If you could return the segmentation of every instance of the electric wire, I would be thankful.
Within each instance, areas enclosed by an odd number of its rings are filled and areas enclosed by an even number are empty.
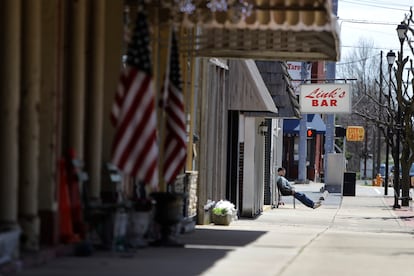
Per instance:
[[[376,58],[381,54],[375,54],[375,55],[368,57],[362,58],[358,60],[349,61],[345,62],[336,63],[336,66],[340,66],[352,64],[357,63],[364,61],[366,61],[370,59]]]
[[[373,7],[386,10],[390,10],[403,11],[408,12],[412,6],[408,5],[408,1],[403,3],[394,1],[392,4],[392,7],[389,1],[358,0],[360,1],[346,0],[339,0],[339,4],[352,5],[356,5],[369,7]],[[341,21],[340,26],[344,23],[358,24],[363,25],[382,25],[387,26],[398,25],[400,22],[392,22],[373,20],[345,18],[338,17],[338,21]],[[342,44],[341,48],[360,48],[357,46],[343,46]],[[369,32],[379,32],[388,35],[388,33],[377,30],[369,30]],[[380,48],[376,47],[373,49],[389,49],[394,47],[388,47]],[[362,30],[361,28],[350,27],[353,29]]]
[[[343,0],[339,2],[341,2],[355,5],[364,6],[373,7],[390,10],[405,11],[407,11],[408,5],[400,4],[392,4],[393,6],[384,6],[377,2],[365,1],[358,1],[358,2],[350,0]],[[400,6],[401,8],[395,8],[394,6]],[[384,5],[386,5],[385,2]],[[405,8],[402,7],[407,7]]]

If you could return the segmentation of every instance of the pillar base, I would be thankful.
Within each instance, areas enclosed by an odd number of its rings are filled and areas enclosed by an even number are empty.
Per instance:
[[[3,228],[1,224],[0,235],[0,265],[11,261],[18,258],[19,256],[19,239],[21,231],[19,227],[15,227],[8,229]]]
[[[58,232],[58,217],[56,212],[49,210],[40,210],[39,212],[40,222],[41,220],[40,227],[40,244],[49,246],[53,246],[58,244],[59,243]]]
[[[38,216],[23,216],[19,217],[19,223],[22,229],[21,244],[21,245],[24,250],[33,251],[38,251],[40,248],[40,220]]]

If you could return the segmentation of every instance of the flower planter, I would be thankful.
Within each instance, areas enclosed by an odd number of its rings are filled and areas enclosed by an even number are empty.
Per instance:
[[[128,238],[130,245],[134,248],[138,248],[147,246],[147,242],[144,237],[149,228],[150,223],[151,219],[151,211],[134,211],[128,215],[131,217],[129,218],[128,233]]]
[[[229,225],[231,222],[231,215],[229,214],[225,215],[221,215],[213,214],[213,220],[214,224],[219,225]]]
[[[171,234],[172,234],[171,227],[177,224],[183,220],[183,213],[184,195],[179,193],[158,192],[150,194],[156,202],[155,209],[155,215],[154,220],[160,225],[161,229],[161,238],[151,244],[155,246],[184,246],[181,244],[172,239]]]

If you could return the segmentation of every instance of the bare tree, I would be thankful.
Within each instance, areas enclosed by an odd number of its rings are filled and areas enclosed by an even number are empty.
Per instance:
[[[352,107],[353,113],[349,115],[337,117],[337,123],[347,126],[354,125],[364,126],[367,138],[364,142],[351,142],[347,143],[347,150],[346,154],[348,162],[348,170],[359,171],[360,161],[363,158],[365,167],[361,175],[363,178],[367,178],[367,173],[366,162],[369,157],[372,157],[375,146],[374,131],[377,126],[376,121],[379,121],[378,117],[378,105],[373,103],[373,99],[378,98],[378,88],[376,85],[376,80],[379,76],[379,64],[380,57],[379,53],[373,51],[374,45],[372,41],[364,39],[360,39],[357,47],[352,51],[348,57],[345,57],[345,62],[337,65],[338,75],[342,78],[356,78],[356,81],[351,82],[352,90]]]
[[[401,115],[400,120],[401,124],[395,126],[401,129],[401,134],[400,139],[402,147],[400,161],[401,165],[402,179],[401,185],[402,191],[402,206],[409,206],[409,191],[411,183],[409,173],[411,165],[414,161],[414,130],[413,126],[414,110],[414,104],[413,85],[414,81],[413,74],[414,74],[413,61],[408,56],[404,57],[402,52],[398,52],[397,67],[394,71],[395,75],[395,80],[393,83],[396,93],[396,100],[394,101],[401,112],[397,112],[395,116]],[[414,25],[412,8],[403,23],[408,27],[405,39],[411,51],[410,55],[414,55],[413,43],[412,39],[414,36],[414,30],[412,26]],[[400,152],[393,151],[393,156],[395,159]],[[408,68],[405,73],[404,71],[408,64]],[[395,105],[393,110],[396,111]]]
[[[360,117],[366,125],[374,125],[381,130],[385,138],[386,143],[390,146],[392,156],[394,160],[400,160],[401,170],[402,206],[408,206],[409,200],[409,191],[411,183],[409,175],[411,165],[414,161],[414,95],[413,91],[414,77],[413,79],[414,72],[413,61],[407,56],[403,58],[401,51],[398,54],[397,65],[393,72],[391,83],[392,90],[391,95],[383,92],[388,90],[384,87],[378,87],[383,82],[380,82],[372,76],[378,76],[378,72],[387,70],[380,70],[379,64],[371,66],[369,62],[371,55],[369,44],[363,41],[353,56],[353,59],[360,58],[351,66],[346,67],[342,72],[345,76],[358,78],[357,82],[353,84],[353,114],[347,120],[356,120],[354,116]],[[411,50],[409,54],[414,55],[414,49],[413,45],[414,29],[413,13],[411,8],[409,13],[405,18],[402,23],[406,25],[408,29],[405,40]],[[379,101],[378,93],[382,93],[382,98],[388,101]],[[402,149],[398,150],[397,141],[399,141]],[[387,129],[391,129],[391,135],[387,135]],[[380,110],[384,112],[377,112]]]

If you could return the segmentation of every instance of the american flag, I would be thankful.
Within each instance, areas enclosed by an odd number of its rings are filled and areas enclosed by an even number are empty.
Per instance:
[[[170,52],[170,64],[168,78],[167,82],[168,82],[165,99],[166,131],[164,149],[164,161],[163,173],[166,184],[171,184],[175,179],[178,174],[184,167],[186,160],[186,133],[185,124],[184,101],[181,85],[181,79],[177,43],[174,31],[172,33],[172,40]]]
[[[121,171],[128,175],[133,176],[156,188],[158,184],[158,155],[159,151],[157,143],[156,130],[157,125],[156,118],[152,70],[150,61],[149,38],[149,31],[146,17],[141,11],[137,16],[136,26],[132,34],[132,39],[128,46],[127,53],[126,66],[122,72],[111,114],[111,120],[116,130],[112,151],[112,163],[118,167]]]

